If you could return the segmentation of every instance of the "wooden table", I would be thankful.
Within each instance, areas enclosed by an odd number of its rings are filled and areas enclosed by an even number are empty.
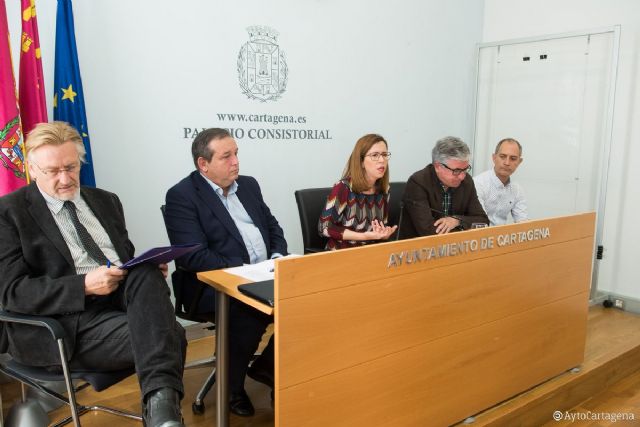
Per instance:
[[[252,282],[251,280],[228,273],[222,270],[213,270],[196,274],[199,280],[213,287],[216,292],[216,311],[215,315],[216,325],[216,389],[217,393],[216,402],[216,426],[221,427],[229,427],[229,422],[228,358],[228,327],[229,297],[232,297],[269,315],[273,314],[273,308],[239,292],[238,285]]]

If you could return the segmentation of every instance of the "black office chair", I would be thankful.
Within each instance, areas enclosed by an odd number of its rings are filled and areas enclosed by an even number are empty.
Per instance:
[[[327,197],[332,190],[329,186],[324,188],[316,188],[304,189],[295,191],[295,196],[298,208],[302,233],[304,250],[304,254],[323,252],[326,244],[326,239],[321,236],[318,232],[318,223],[322,212],[326,205]]]
[[[175,299],[175,315],[182,319],[198,323],[209,324],[205,328],[211,330],[215,329],[213,318],[214,313],[210,313],[209,316],[198,313],[198,308],[199,302],[207,286],[203,283],[196,291],[192,299],[187,302],[184,297],[182,287],[178,285],[176,280],[172,280],[172,286]],[[190,369],[206,367],[211,367],[213,368],[198,392],[192,404],[192,412],[199,415],[203,414],[205,409],[204,402],[205,397],[215,383],[215,367],[216,357],[211,357],[190,362],[185,365],[185,369]],[[166,221],[165,204],[160,207],[166,227]]]
[[[0,310],[0,322],[24,324],[48,329],[53,339],[57,342],[61,358],[62,373],[53,372],[45,368],[26,365],[11,359],[0,364],[0,372],[19,381],[22,386],[22,396],[24,401],[26,397],[25,384],[65,404],[69,405],[72,415],[59,422],[54,426],[62,426],[72,421],[76,427],[80,426],[80,416],[86,412],[95,411],[101,411],[140,421],[143,421],[141,416],[125,411],[97,405],[89,406],[78,404],[74,393],[90,384],[97,391],[101,391],[119,382],[135,373],[134,365],[128,369],[111,372],[99,372],[77,371],[70,370],[66,357],[66,334],[60,323],[55,319],[47,317],[18,314]],[[44,386],[41,382],[64,382],[67,390],[66,397]],[[72,380],[81,380],[85,383],[75,390]]]
[[[404,191],[406,186],[406,182],[390,182],[390,199],[388,219],[388,224],[392,226],[397,225],[398,227],[395,233],[389,240],[397,240],[400,232],[403,207],[402,202]]]

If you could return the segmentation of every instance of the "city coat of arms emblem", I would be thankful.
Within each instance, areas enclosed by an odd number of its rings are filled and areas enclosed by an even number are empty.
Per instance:
[[[252,26],[247,29],[250,40],[241,47],[238,57],[237,66],[240,86],[243,92],[248,98],[259,100],[263,102],[276,100],[286,91],[288,69],[283,51],[277,43],[278,31],[265,26]]]
[[[26,177],[24,158],[22,151],[23,142],[19,122],[19,117],[15,117],[7,122],[0,130],[0,156],[1,166],[17,178],[24,180]]]

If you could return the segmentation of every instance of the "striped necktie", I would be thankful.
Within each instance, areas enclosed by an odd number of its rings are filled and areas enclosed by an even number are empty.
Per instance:
[[[97,262],[100,265],[105,265],[108,263],[108,259],[87,230],[80,222],[76,210],[75,204],[71,201],[65,201],[63,206],[67,211],[71,218],[79,239],[82,245],[90,258]]]

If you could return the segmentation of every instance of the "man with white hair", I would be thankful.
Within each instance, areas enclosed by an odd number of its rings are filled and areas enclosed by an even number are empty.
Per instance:
[[[184,393],[182,379],[186,347],[185,331],[176,321],[166,282],[167,265],[139,264],[128,270],[117,268],[134,256],[134,247],[128,237],[122,205],[115,194],[96,188],[80,187],[79,173],[85,154],[82,139],[76,129],[64,122],[38,123],[26,140],[27,163],[32,183],[0,198],[0,306],[11,312],[54,317],[60,322],[67,335],[68,362],[71,369],[108,372],[127,369],[135,365],[142,394],[143,418],[147,427],[183,427],[180,402]],[[55,370],[61,369],[57,344],[45,329],[19,324],[7,324],[0,332],[0,352],[8,351],[16,361]]]

